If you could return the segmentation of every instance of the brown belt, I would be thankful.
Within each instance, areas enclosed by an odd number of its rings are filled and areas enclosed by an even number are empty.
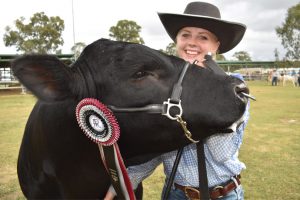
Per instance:
[[[234,181],[232,179],[225,184],[216,186],[211,189],[210,190],[210,198],[213,200],[226,196],[226,195],[237,187]],[[183,186],[176,183],[174,183],[175,188],[182,190],[189,199],[194,200],[199,200],[200,198],[200,192],[198,188],[196,188],[188,186]],[[241,176],[239,175],[233,177],[236,181],[239,186],[241,184],[240,180]]]

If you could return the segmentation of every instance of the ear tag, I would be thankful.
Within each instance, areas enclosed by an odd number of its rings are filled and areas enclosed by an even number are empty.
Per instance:
[[[120,135],[120,129],[117,121],[115,117],[111,111],[103,104],[97,100],[90,98],[86,98],[79,102],[76,108],[76,115],[77,121],[79,125],[85,134],[93,141],[98,144],[104,145],[105,146],[109,146],[115,143],[118,139]]]

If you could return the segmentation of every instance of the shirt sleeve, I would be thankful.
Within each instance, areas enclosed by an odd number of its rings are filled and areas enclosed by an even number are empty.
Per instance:
[[[133,189],[135,190],[139,184],[140,183],[146,178],[150,176],[154,171],[158,165],[162,163],[162,159],[161,156],[160,156],[140,165],[131,166],[127,168],[128,175],[132,184]]]

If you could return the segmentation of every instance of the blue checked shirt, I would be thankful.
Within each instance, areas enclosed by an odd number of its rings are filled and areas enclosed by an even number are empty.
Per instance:
[[[241,173],[242,170],[246,169],[245,164],[238,159],[238,152],[242,143],[244,130],[249,118],[249,102],[243,117],[244,121],[235,132],[227,134],[216,134],[206,139],[204,146],[205,155],[208,180],[208,186],[213,187],[228,181],[232,177]],[[199,187],[198,166],[196,144],[190,144],[185,147],[180,161],[178,167],[174,180],[175,183],[185,186]],[[164,154],[151,160],[146,163],[139,165],[128,167],[127,170],[134,189],[146,178],[151,175],[157,166],[163,163],[166,176],[169,177],[176,157],[177,151],[173,151]]]

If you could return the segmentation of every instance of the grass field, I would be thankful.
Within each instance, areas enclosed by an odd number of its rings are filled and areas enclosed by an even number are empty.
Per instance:
[[[295,199],[300,200],[300,92],[300,88],[290,85],[273,87],[264,82],[254,82],[248,82],[252,94],[258,98],[256,102],[251,101],[250,117],[240,155],[240,159],[247,164],[247,169],[242,174],[242,181],[245,192],[245,199],[254,200]],[[16,164],[19,147],[27,118],[36,99],[30,95],[26,95],[12,94],[8,95],[0,93],[0,195],[0,199],[24,199],[19,187],[16,172]],[[160,195],[164,177],[162,170],[162,166],[159,166],[153,175],[144,182],[144,200],[152,200],[160,199]]]

